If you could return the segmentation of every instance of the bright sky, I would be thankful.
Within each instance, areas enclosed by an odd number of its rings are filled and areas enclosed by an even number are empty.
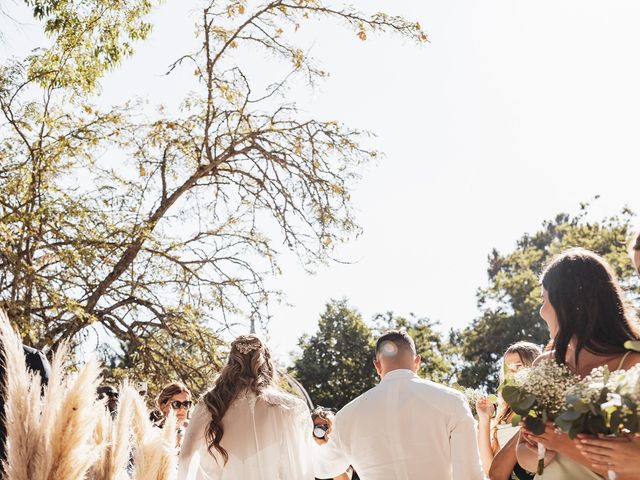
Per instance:
[[[519,0],[397,0],[393,1],[366,0],[369,11],[382,10],[420,21],[432,41],[421,48],[390,37],[360,42],[354,34],[330,23],[311,31],[313,54],[332,75],[310,96],[304,91],[291,92],[309,113],[376,132],[376,147],[387,155],[378,164],[368,167],[354,196],[364,234],[340,250],[339,256],[353,264],[321,266],[316,275],[309,276],[289,257],[283,259],[284,274],[271,284],[287,293],[288,306],[275,306],[269,332],[271,343],[282,359],[294,349],[300,334],[314,332],[320,312],[328,299],[345,297],[368,318],[378,312],[413,313],[440,321],[445,329],[466,326],[476,315],[475,289],[486,284],[487,256],[493,247],[506,252],[524,232],[534,232],[545,220],[562,211],[577,212],[579,203],[600,195],[592,210],[595,218],[619,212],[625,204],[640,213],[640,134],[640,3],[635,0],[542,0],[535,2]],[[168,0],[153,16],[156,26],[149,40],[138,48],[138,55],[103,82],[103,101],[109,104],[137,94],[155,103],[177,104],[192,85],[187,72],[168,78],[162,76],[170,62],[184,52],[193,37],[197,1]],[[7,40],[13,51],[33,40],[33,29],[27,27]]]

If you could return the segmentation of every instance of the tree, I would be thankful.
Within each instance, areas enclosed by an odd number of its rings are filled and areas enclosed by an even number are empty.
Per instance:
[[[545,264],[555,255],[571,247],[583,247],[602,255],[614,268],[623,286],[633,295],[639,293],[638,282],[627,253],[627,243],[631,230],[632,212],[625,208],[619,216],[610,217],[598,222],[587,220],[588,205],[583,205],[578,215],[560,214],[553,219],[545,222],[537,233],[523,235],[512,252],[502,254],[494,249],[489,257],[489,283],[487,287],[479,289],[477,295],[480,314],[460,335],[462,342],[462,356],[466,363],[460,373],[459,383],[469,387],[484,386],[494,392],[498,384],[498,365],[503,353],[510,344],[520,340],[526,340],[543,346],[549,341],[548,329],[539,314],[541,292],[539,278]]]
[[[128,2],[28,0],[36,17],[43,20],[53,44],[24,59],[10,62],[0,69],[0,220],[0,300],[29,343],[39,347],[56,344],[67,337],[81,341],[92,331],[113,338],[127,356],[148,354],[147,363],[182,357],[184,345],[195,343],[201,365],[214,365],[218,361],[216,328],[227,327],[235,322],[266,321],[268,299],[274,294],[263,285],[265,276],[278,273],[279,245],[296,252],[307,266],[328,260],[335,244],[348,239],[359,230],[351,210],[350,192],[362,164],[377,154],[365,145],[368,134],[331,121],[309,118],[281,98],[290,80],[301,75],[311,84],[325,75],[295,42],[295,32],[311,19],[342,21],[364,41],[371,32],[390,32],[418,43],[427,40],[419,24],[381,13],[368,15],[351,8],[334,8],[321,0],[276,0],[251,8],[242,0],[209,3],[201,12],[198,33],[202,46],[171,63],[169,71],[183,67],[195,70],[200,90],[186,96],[181,112],[150,117],[133,102],[104,110],[91,104],[101,77],[132,51],[133,42],[146,36],[150,27],[144,20],[152,5],[146,0]],[[291,70],[285,78],[271,78],[270,88],[261,88],[242,67],[235,54],[244,47],[261,48]],[[153,334],[168,341],[152,342],[153,353],[142,344]],[[162,363],[168,372],[175,372],[176,362]]]
[[[374,343],[371,330],[357,311],[348,305],[347,299],[337,301],[333,300],[326,304],[325,311],[321,314],[318,326],[318,332],[312,336],[303,336],[298,343],[303,353],[294,363],[293,374],[305,388],[315,404],[339,410],[350,401],[377,384],[377,376],[372,363],[374,356]]]
[[[423,317],[418,317],[412,314],[407,318],[394,315],[392,311],[385,314],[379,314],[374,317],[375,333],[377,337],[389,329],[404,329],[414,340],[417,352],[422,358],[418,375],[438,383],[449,384],[455,375],[455,359],[456,351],[452,344],[437,331],[438,323]]]

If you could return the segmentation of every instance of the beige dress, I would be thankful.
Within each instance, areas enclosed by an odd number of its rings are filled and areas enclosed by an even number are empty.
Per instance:
[[[557,453],[553,460],[544,468],[544,480],[601,480],[605,477],[601,476],[561,454]],[[615,370],[620,370],[628,356],[631,352],[627,352],[623,357],[617,369]]]
[[[567,457],[559,453],[557,453],[553,460],[545,467],[543,478],[545,480],[602,480],[602,477]]]

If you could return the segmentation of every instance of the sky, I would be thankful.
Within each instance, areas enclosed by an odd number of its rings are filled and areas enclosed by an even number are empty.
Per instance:
[[[431,41],[420,47],[394,37],[377,37],[361,42],[354,33],[332,23],[312,24],[305,33],[313,54],[331,74],[314,92],[295,88],[286,100],[296,100],[306,112],[319,118],[334,119],[375,133],[374,146],[385,153],[384,158],[366,167],[353,196],[363,234],[338,250],[338,257],[350,263],[321,266],[310,276],[288,254],[281,258],[284,274],[268,283],[286,293],[286,304],[272,306],[268,335],[270,344],[284,362],[302,334],[315,332],[320,313],[329,299],[346,297],[368,320],[377,312],[413,313],[439,321],[443,330],[465,327],[477,316],[475,290],[487,284],[487,257],[491,250],[509,251],[524,233],[537,231],[543,221],[561,212],[577,213],[580,204],[599,194],[590,211],[593,219],[616,213],[626,206],[640,213],[640,87],[640,3],[635,0],[598,1],[444,0],[369,0],[355,4],[370,12],[382,10],[421,22]],[[174,108],[194,83],[187,71],[163,77],[169,63],[194,44],[193,35],[199,1],[168,0],[153,14],[154,29],[148,40],[137,47],[137,54],[104,80],[100,102],[116,103],[133,96]],[[17,53],[37,41],[37,29],[28,23],[6,35],[0,54]],[[257,62],[252,74],[261,75],[263,63]]]

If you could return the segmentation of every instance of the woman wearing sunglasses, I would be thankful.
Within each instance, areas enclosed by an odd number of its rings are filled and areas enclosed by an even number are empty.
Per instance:
[[[176,427],[178,434],[178,447],[180,446],[187,423],[188,413],[192,406],[191,393],[183,383],[175,382],[165,386],[156,399],[156,405],[162,416],[155,424],[157,427],[162,428],[168,415],[172,409],[175,413],[177,422]]]

